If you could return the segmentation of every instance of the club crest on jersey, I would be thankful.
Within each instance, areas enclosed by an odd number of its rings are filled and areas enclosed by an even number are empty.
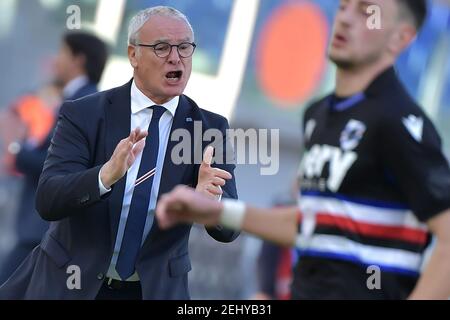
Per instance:
[[[345,151],[349,151],[353,150],[358,146],[360,142],[363,137],[366,130],[366,125],[360,121],[351,119],[347,124],[345,128],[341,134],[340,141],[341,148]]]

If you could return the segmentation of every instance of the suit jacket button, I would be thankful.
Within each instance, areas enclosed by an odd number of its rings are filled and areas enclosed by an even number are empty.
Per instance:
[[[103,280],[105,276],[104,275],[103,273],[99,273],[97,276],[98,281],[99,280]]]

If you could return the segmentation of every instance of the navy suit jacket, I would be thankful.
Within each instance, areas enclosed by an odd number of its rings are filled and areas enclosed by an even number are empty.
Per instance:
[[[0,289],[0,299],[94,299],[101,287],[110,263],[117,232],[123,199],[126,177],[117,182],[106,196],[100,198],[98,176],[101,166],[109,160],[117,144],[129,135],[131,118],[131,81],[128,84],[75,101],[66,103],[62,106],[58,122],[39,183],[36,198],[37,210],[43,218],[52,222],[40,245],[27,258],[8,281]],[[141,279],[143,299],[189,299],[187,275],[191,268],[188,250],[188,241],[191,225],[180,225],[166,231],[159,230],[156,218],[149,234],[145,240],[135,267]],[[219,115],[201,109],[189,98],[182,95],[173,122],[172,131],[181,128],[187,129],[194,136],[194,121],[201,121],[203,132],[211,128],[220,129],[224,136],[229,122]],[[159,195],[169,192],[179,183],[195,187],[197,183],[199,164],[174,164],[171,160],[171,151],[179,142],[169,140],[160,184]],[[219,226],[212,229],[207,229],[208,233],[218,241],[227,242],[234,240],[239,234]],[[68,290],[68,267],[73,265],[79,267],[81,274],[81,289]],[[227,182],[223,189],[225,197],[237,198],[234,177],[234,164],[216,165],[233,174],[233,179]],[[204,148],[210,143],[194,140],[190,148]]]

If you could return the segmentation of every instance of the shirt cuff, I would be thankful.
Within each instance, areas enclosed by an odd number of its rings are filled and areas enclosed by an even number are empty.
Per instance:
[[[101,180],[101,168],[98,175],[98,186],[99,184],[100,197],[101,197],[106,194],[110,192],[111,190],[111,188],[107,189],[103,184]]]

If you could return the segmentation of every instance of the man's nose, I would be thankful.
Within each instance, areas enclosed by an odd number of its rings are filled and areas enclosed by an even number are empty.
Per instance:
[[[348,5],[342,10],[340,10],[336,18],[338,23],[346,27],[350,26],[354,20],[355,12],[353,11],[357,10],[352,5]]]
[[[179,63],[181,59],[178,52],[178,48],[179,47],[173,46],[171,51],[168,57],[168,62],[172,64],[177,64]]]

